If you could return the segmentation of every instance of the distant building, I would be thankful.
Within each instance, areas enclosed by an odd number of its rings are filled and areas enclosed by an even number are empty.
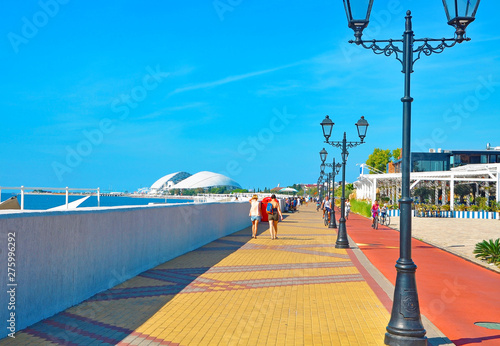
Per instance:
[[[181,190],[188,189],[198,189],[196,188],[209,189],[215,187],[226,187],[229,189],[238,189],[242,187],[237,182],[230,178],[221,174],[205,171],[203,171],[192,175],[186,172],[179,172],[166,175],[156,181],[150,188],[150,194],[162,194],[166,193],[170,190],[175,189]]]
[[[207,171],[202,171],[191,176],[181,181],[175,185],[170,188],[175,189],[193,189],[200,188],[207,189],[215,187],[226,187],[230,189],[241,189],[241,186],[237,182],[230,178],[221,174],[211,172]]]
[[[156,181],[150,188],[149,193],[152,194],[159,194],[172,188],[176,184],[185,179],[191,176],[191,174],[186,172],[177,172],[175,173],[167,174]]]
[[[485,150],[454,150],[430,149],[429,152],[411,152],[411,172],[448,171],[452,168],[458,167],[471,164],[491,164],[500,163],[500,147],[492,147],[488,144]],[[394,162],[390,162],[387,166],[387,173],[400,173],[402,160],[399,159]]]

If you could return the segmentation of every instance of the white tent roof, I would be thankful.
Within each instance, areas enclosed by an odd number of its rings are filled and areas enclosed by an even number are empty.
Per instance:
[[[454,184],[475,182],[480,183],[486,183],[494,185],[496,188],[492,194],[496,195],[496,200],[500,202],[500,163],[495,164],[471,164],[453,168],[449,171],[437,171],[415,172],[410,172],[411,190],[421,182],[444,182],[450,185],[450,195],[454,196]],[[361,174],[353,185],[357,188],[356,194],[358,199],[363,199],[376,200],[377,188],[386,185],[398,189],[401,185],[401,173],[386,173],[382,174]],[[453,211],[453,203],[451,207]]]

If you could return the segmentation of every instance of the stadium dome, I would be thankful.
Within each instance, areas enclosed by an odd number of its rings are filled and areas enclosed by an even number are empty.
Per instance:
[[[170,189],[174,185],[191,176],[191,174],[186,172],[175,172],[177,173],[172,173],[164,176],[156,181],[150,188],[150,192],[151,194],[155,194],[162,191]]]
[[[242,188],[237,182],[230,178],[221,174],[206,171],[202,171],[191,176],[181,181],[175,185],[170,188],[173,189],[186,189],[207,188],[225,186],[235,189],[236,188]]]

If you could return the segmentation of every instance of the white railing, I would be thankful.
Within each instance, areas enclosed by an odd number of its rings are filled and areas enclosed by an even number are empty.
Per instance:
[[[21,198],[20,204],[21,210],[24,210],[24,197],[27,190],[49,190],[50,192],[59,191],[65,191],[66,200],[65,205],[67,210],[69,207],[69,191],[81,191],[79,192],[87,191],[96,191],[98,207],[100,206],[100,188],[95,188],[91,189],[87,188],[71,188],[67,187],[63,188],[58,188],[36,187],[27,187],[23,186],[19,187],[4,187],[0,186],[0,203],[1,201],[1,194],[2,190],[16,190],[14,191],[20,190]]]
[[[259,193],[246,193],[224,194],[201,194],[197,195],[200,197],[200,196],[204,197],[208,199],[223,200],[231,200],[237,198],[240,200],[251,199],[253,195],[257,195],[259,199],[260,200],[266,197],[270,197],[274,193],[278,199],[279,198],[285,199],[289,197],[293,197],[293,195],[280,194],[272,192],[267,193],[263,193],[261,192]]]

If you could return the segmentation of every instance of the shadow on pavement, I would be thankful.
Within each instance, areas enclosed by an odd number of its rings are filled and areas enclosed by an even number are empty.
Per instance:
[[[223,283],[214,279],[201,278],[207,271],[222,272],[224,268],[214,266],[245,245],[251,238],[251,226],[240,231],[214,241],[206,245],[146,271],[131,279],[106,291],[97,294],[82,303],[35,324],[17,333],[15,339],[6,339],[0,340],[0,345],[14,345],[52,342],[56,344],[71,345],[104,344],[116,344],[125,339],[143,338],[136,330],[153,316],[165,305],[178,295],[215,290],[217,285]],[[268,227],[266,222],[259,225],[259,233],[262,234]]]
[[[454,340],[450,340],[456,345],[459,346],[464,345],[475,344],[479,344],[483,342],[483,341],[494,340],[500,340],[500,335],[496,335],[494,336],[490,336],[474,338],[463,338]]]

